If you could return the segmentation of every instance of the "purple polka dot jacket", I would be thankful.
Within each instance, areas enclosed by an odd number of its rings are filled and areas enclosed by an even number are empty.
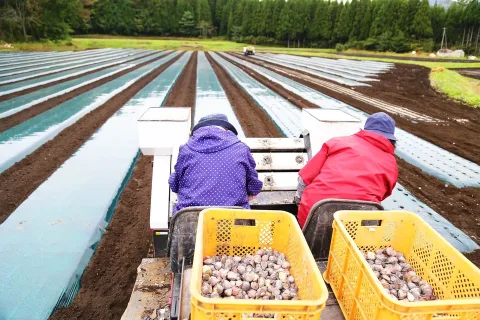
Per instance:
[[[178,194],[178,201],[173,211],[174,214],[182,208],[194,206],[238,206],[249,209],[248,196],[260,194],[263,184],[259,179],[255,169],[256,164],[247,145],[240,141],[234,133],[215,126],[208,126],[196,130],[185,145],[180,147],[179,154],[174,170],[169,179],[169,184],[172,191]]]

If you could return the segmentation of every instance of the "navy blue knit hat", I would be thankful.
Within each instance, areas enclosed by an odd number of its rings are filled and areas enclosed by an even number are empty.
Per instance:
[[[364,130],[376,133],[381,135],[390,140],[396,141],[397,139],[394,134],[395,132],[395,123],[394,119],[390,117],[390,116],[383,112],[379,112],[371,115],[367,118],[364,128]]]
[[[226,115],[222,114],[211,114],[201,118],[199,122],[196,124],[192,130],[192,135],[195,130],[196,130],[203,127],[210,126],[219,126],[231,131],[236,135],[238,135],[238,133],[236,129],[232,124],[228,122],[228,118]]]

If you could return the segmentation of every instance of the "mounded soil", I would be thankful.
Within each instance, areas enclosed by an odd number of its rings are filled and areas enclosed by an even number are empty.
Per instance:
[[[122,193],[112,219],[93,256],[84,272],[81,281],[81,289],[70,306],[57,310],[50,318],[51,320],[92,319],[120,319],[128,304],[137,274],[137,268],[143,258],[147,256],[151,238],[149,223],[153,158],[141,155],[139,159],[129,182]]]
[[[191,57],[178,79],[175,85],[172,89],[167,98],[163,106],[172,107],[191,107],[192,117],[193,118],[195,104],[196,90],[197,61],[197,52],[194,52]]]
[[[5,131],[33,117],[53,108],[62,103],[74,98],[79,95],[89,91],[126,74],[143,66],[165,57],[167,53],[153,60],[145,62],[128,69],[122,71],[110,76],[91,83],[85,86],[83,86],[65,94],[53,98],[26,109],[7,117],[0,119],[0,132]],[[37,87],[34,91],[41,89],[43,86],[41,87]],[[63,80],[59,82],[69,81],[67,80]],[[22,91],[19,95],[24,94]],[[15,93],[11,95],[18,94]]]
[[[120,319],[128,304],[137,274],[137,269],[142,259],[151,255],[152,244],[149,224],[153,157],[148,157],[141,155],[130,180],[120,198],[110,223],[81,279],[81,289],[71,305],[56,311],[49,320],[78,319]],[[172,106],[191,106],[195,105],[197,55],[193,54],[175,84],[164,104]],[[170,279],[166,279],[162,289],[166,294],[159,299],[167,304],[170,290]]]
[[[277,138],[282,137],[282,135],[271,119],[254,101],[242,88],[238,86],[235,82],[222,67],[214,61],[208,53],[207,58],[212,66],[215,73],[227,96],[235,114],[241,125],[244,132],[247,137],[273,137]]]
[[[336,54],[340,56],[363,57],[383,59],[392,59],[397,60],[416,61],[433,62],[460,63],[472,63],[479,62],[474,60],[460,59],[456,59],[434,58],[430,58],[414,57],[416,56],[409,57],[382,55],[367,54],[351,53],[338,53]]]
[[[117,111],[137,93],[145,86],[159,75],[167,68],[181,57],[179,55],[170,61],[156,69],[149,74],[140,79],[128,88],[110,99],[101,106],[86,115],[70,126],[66,128],[53,139],[41,146],[35,151],[11,167],[0,174],[0,224],[40,185],[52,174],[99,128]]]

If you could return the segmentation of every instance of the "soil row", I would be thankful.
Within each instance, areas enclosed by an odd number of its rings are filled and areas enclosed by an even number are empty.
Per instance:
[[[132,176],[120,198],[111,221],[82,277],[80,291],[70,306],[56,311],[50,318],[51,320],[76,319],[120,319],[128,304],[137,274],[137,268],[141,261],[148,256],[152,241],[149,223],[153,158],[141,155],[138,161]],[[196,74],[197,56],[195,52],[192,56],[179,77],[164,104],[166,106],[191,106],[195,105],[196,87]],[[166,304],[170,287],[169,283],[170,279],[165,279],[164,289],[156,294],[163,294]]]
[[[480,68],[475,68],[477,69],[455,69],[455,71],[461,74],[466,77],[474,78],[475,79],[480,80]]]
[[[442,120],[442,123],[430,123],[418,122],[389,113],[395,119],[397,126],[423,139],[475,163],[480,163],[480,139],[476,138],[480,135],[480,110],[450,100],[430,87],[429,76],[430,70],[421,66],[397,64],[394,69],[379,76],[380,81],[371,83],[373,87],[358,87],[352,88],[344,86],[362,93],[372,98],[378,99]],[[278,68],[286,72],[281,75],[310,87],[331,97],[353,106],[370,114],[383,111],[365,102],[359,101],[352,97],[329,89],[307,80],[307,78],[317,78],[323,81],[329,81],[319,77],[286,67],[282,67],[255,59],[236,56],[275,72]],[[305,79],[291,74],[305,74]]]
[[[149,74],[140,79],[128,88],[111,98],[101,106],[87,114],[72,125],[66,128],[53,139],[41,146],[35,151],[8,169],[0,174],[0,224],[42,183],[54,172],[99,128],[119,109],[145,86],[159,75],[174,62],[179,59],[181,54],[170,61],[154,70]]]
[[[118,65],[122,63],[116,63],[118,64],[111,65],[98,69],[94,70],[78,75],[51,82],[43,85],[30,88],[20,91],[5,95],[0,96],[0,102],[4,101],[23,95],[27,94],[49,87],[68,81],[74,80],[78,78],[86,76],[90,74],[95,73]],[[153,52],[149,54],[141,57],[141,58],[145,58],[152,55],[158,52]],[[133,68],[127,70],[134,70]],[[75,72],[75,69],[71,70]],[[28,80],[36,79],[32,78]],[[145,65],[146,63],[141,64]],[[138,67],[133,67],[136,68]],[[19,82],[21,81],[16,81]]]
[[[235,114],[244,132],[247,137],[270,138],[277,138],[282,137],[282,135],[277,127],[263,109],[257,105],[254,101],[228,74],[208,53],[207,58],[211,65],[215,73],[227,96]]]
[[[96,81],[71,91],[38,104],[26,109],[7,117],[0,119],[0,132],[5,131],[21,123],[46,111],[53,108],[62,103],[74,98],[79,95],[89,91],[113,80],[160,59],[164,58],[168,54],[165,54],[153,60],[145,62],[105,78]],[[36,87],[34,91],[41,89],[41,87]],[[65,79],[59,82],[67,81]],[[22,94],[24,94],[22,90]]]
[[[399,183],[409,190],[412,194],[425,203],[471,237],[476,241],[480,241],[480,188],[458,188],[447,185],[442,181],[425,173],[417,167],[414,166],[399,158],[397,158],[399,170]],[[251,69],[241,66],[243,70],[253,77],[258,81],[276,91],[276,86],[272,86],[272,82]],[[467,256],[471,261],[480,266],[480,250]],[[363,110],[364,109],[355,103],[351,103],[351,105]],[[285,96],[289,95],[283,92],[278,94]],[[291,102],[295,104],[295,100],[292,99]],[[303,84],[309,85],[309,81]],[[254,59],[248,59],[249,62]],[[292,79],[297,81],[298,79]],[[314,89],[316,88],[310,85]]]
[[[456,59],[434,58],[425,58],[412,56],[412,57],[393,56],[385,55],[366,54],[354,53],[337,53],[337,55],[342,56],[360,57],[364,57],[382,59],[392,59],[397,60],[416,61],[431,62],[454,63],[474,63],[479,62],[474,60],[460,59]],[[343,57],[338,57],[341,58]]]

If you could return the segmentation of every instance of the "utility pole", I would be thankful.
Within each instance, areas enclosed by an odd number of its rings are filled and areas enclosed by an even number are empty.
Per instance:
[[[442,52],[444,43],[445,43],[445,49],[448,49],[447,40],[446,32],[446,28],[444,26],[443,31],[442,39],[441,43],[441,47],[440,51]]]

